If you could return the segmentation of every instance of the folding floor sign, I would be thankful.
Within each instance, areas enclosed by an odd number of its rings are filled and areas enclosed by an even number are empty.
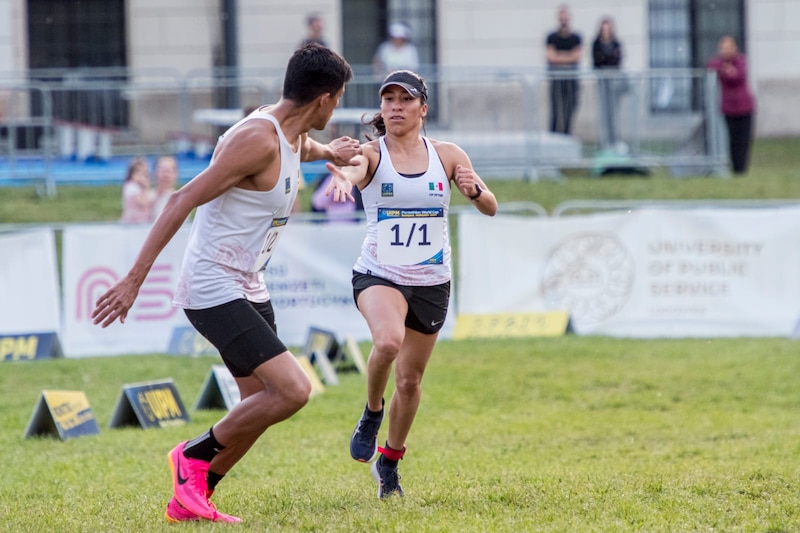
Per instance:
[[[226,366],[221,364],[213,365],[212,366],[194,406],[194,410],[209,409],[231,409],[240,402],[240,392],[234,378]]]
[[[124,385],[113,412],[109,427],[138,426],[144,428],[161,427],[184,424],[189,421],[189,417],[172,379]]]
[[[340,346],[338,341],[334,332],[329,330],[310,325],[308,331],[305,345],[302,353],[310,357],[315,353],[324,353],[333,364],[335,365],[340,355]]]
[[[327,385],[338,385],[339,383],[337,375],[332,363],[325,353],[320,351],[314,351],[309,356],[309,361],[318,368],[323,382]]]
[[[352,335],[346,335],[344,341],[344,345],[340,350],[340,355],[338,363],[336,367],[337,371],[347,371],[355,369],[361,374],[365,375],[367,370],[365,361],[359,346],[355,339]]]
[[[303,369],[311,382],[312,388],[311,395],[312,397],[325,391],[325,387],[313,367],[308,357],[302,354],[295,357],[297,361]]]
[[[99,429],[97,423],[84,391],[50,390],[43,390],[33,411],[31,418],[25,431],[24,438],[43,435],[56,435],[62,440],[81,436],[99,434]]]

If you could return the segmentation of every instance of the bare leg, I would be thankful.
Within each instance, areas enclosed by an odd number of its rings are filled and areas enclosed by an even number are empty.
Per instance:
[[[424,372],[433,350],[438,334],[424,334],[408,329],[395,365],[395,377],[396,387],[391,400],[389,411],[389,431],[387,443],[391,448],[399,450],[404,446],[419,407],[421,396],[421,384]]]
[[[359,295],[358,306],[370,329],[373,345],[367,364],[368,384],[368,406],[371,411],[379,411],[382,407],[382,401],[391,372],[392,365],[399,353],[405,337],[406,331],[404,323],[408,307],[405,299],[400,292],[387,286],[375,285],[366,289]]]
[[[236,378],[242,400],[213,426],[214,437],[226,448],[215,456],[210,465],[210,471],[224,476],[245,454],[267,428],[290,417],[306,404],[310,396],[311,386],[306,375],[292,354],[287,351],[259,366],[249,378]]]

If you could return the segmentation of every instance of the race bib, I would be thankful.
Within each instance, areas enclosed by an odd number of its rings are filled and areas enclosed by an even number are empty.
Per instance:
[[[443,235],[444,213],[443,208],[397,209],[384,208],[378,208],[377,237],[377,259],[380,264],[391,265],[443,264]]]
[[[267,265],[279,240],[282,233],[288,221],[287,217],[273,219],[271,226],[266,233],[260,252],[249,271],[252,272],[257,272],[264,269]]]

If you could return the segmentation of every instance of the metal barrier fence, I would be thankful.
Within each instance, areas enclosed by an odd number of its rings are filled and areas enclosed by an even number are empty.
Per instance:
[[[659,70],[638,72],[582,71],[555,74],[539,70],[507,70],[421,67],[429,86],[429,112],[425,131],[428,136],[457,143],[469,154],[477,170],[485,177],[513,177],[527,180],[558,176],[561,168],[583,168],[598,175],[610,172],[640,172],[652,167],[666,167],[676,176],[726,174],[725,134],[717,108],[717,79],[704,70]],[[174,70],[92,69],[75,71],[32,71],[23,75],[0,74],[0,143],[3,147],[0,178],[42,180],[49,195],[55,192],[50,162],[55,159],[82,162],[125,156],[183,152],[206,158],[219,134],[248,107],[279,99],[283,72],[272,69],[228,71],[203,69],[181,75]],[[365,113],[377,110],[379,81],[365,66],[355,66],[355,79],[348,85],[340,112],[341,117],[320,134],[321,140],[342,133],[362,136],[368,131],[359,121]],[[552,131],[552,109],[565,106],[565,96],[574,110],[569,134]],[[37,158],[42,161],[33,174],[20,173],[18,162],[23,158]],[[568,94],[562,91],[565,84],[573,88]]]
[[[0,174],[4,174],[12,178],[35,182],[40,196],[55,196],[55,184],[53,180],[51,164],[53,157],[53,118],[51,92],[45,84],[35,82],[11,83],[0,80],[0,117],[4,117],[0,125]],[[35,158],[36,164],[28,164],[29,158]]]
[[[560,203],[552,211],[550,215],[555,218],[573,215],[582,215],[605,212],[620,211],[634,211],[640,209],[667,209],[682,210],[715,208],[752,209],[771,209],[783,207],[791,207],[800,205],[800,201],[788,199],[705,199],[701,200],[571,200]]]

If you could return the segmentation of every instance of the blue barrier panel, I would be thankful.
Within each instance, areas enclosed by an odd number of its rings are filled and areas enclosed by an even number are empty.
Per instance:
[[[37,359],[49,359],[63,356],[57,334],[53,332],[45,333],[30,333],[6,335],[0,335],[0,361],[27,361]]]

